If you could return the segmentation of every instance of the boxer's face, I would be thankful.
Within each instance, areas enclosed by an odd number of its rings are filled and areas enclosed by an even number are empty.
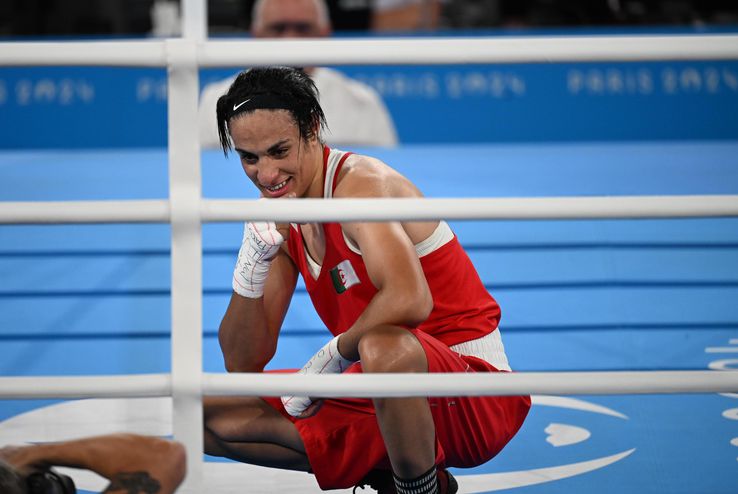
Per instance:
[[[295,197],[322,197],[322,147],[317,138],[304,139],[300,137],[299,129],[291,114],[286,110],[270,110],[260,109],[247,113],[238,115],[229,122],[229,128],[235,149],[239,156],[244,171],[265,198]]]

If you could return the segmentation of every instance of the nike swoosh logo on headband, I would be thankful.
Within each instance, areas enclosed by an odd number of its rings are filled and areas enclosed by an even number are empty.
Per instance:
[[[246,103],[250,101],[251,98],[248,99],[244,101],[239,104],[233,106],[233,111],[235,111],[240,107]]]

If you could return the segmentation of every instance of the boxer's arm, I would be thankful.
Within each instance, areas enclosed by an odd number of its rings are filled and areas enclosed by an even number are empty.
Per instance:
[[[7,462],[23,473],[58,466],[91,470],[108,479],[110,483],[104,492],[109,493],[125,492],[166,494],[173,493],[185,477],[186,469],[186,453],[184,447],[177,442],[155,437],[132,434],[111,434],[61,442],[9,447],[0,450],[0,456]]]
[[[291,259],[284,251],[280,251],[272,261],[265,284],[263,296],[258,298],[244,297],[234,292],[219,328],[219,341],[224,357],[226,369],[230,372],[260,372],[271,359],[276,351],[278,335],[295,289],[298,273]]]

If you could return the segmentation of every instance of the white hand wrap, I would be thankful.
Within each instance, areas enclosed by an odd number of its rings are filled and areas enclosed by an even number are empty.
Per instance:
[[[354,362],[343,357],[338,350],[338,343],[339,335],[332,339],[315,354],[302,368],[298,373],[301,374],[313,374],[342,373]],[[286,411],[292,416],[297,417],[311,405],[312,399],[308,397],[282,396],[281,400]]]
[[[274,222],[250,222],[245,224],[243,240],[239,253],[233,277],[233,290],[241,296],[249,298],[260,298],[263,294],[264,286],[272,258],[276,255],[284,239],[277,229]]]

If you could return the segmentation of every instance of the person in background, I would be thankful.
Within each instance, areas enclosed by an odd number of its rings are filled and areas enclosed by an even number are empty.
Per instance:
[[[186,453],[183,445],[175,441],[149,436],[126,433],[117,433],[52,443],[7,446],[0,448],[0,493],[5,494],[29,494],[39,493],[70,494],[76,492],[72,478],[52,470],[53,466],[68,467],[90,470],[110,480],[104,493],[126,493],[167,494],[175,492],[186,475]]]
[[[320,103],[331,125],[324,136],[327,144],[337,146],[395,146],[398,142],[395,126],[387,109],[377,92],[366,84],[352,79],[333,69],[321,67],[312,67],[304,69],[315,83],[319,92]],[[317,38],[331,36],[331,25],[325,0],[257,0],[253,7],[251,33],[256,38]],[[235,79],[235,75],[226,79],[205,86],[200,96],[199,111],[199,127],[200,143],[203,148],[220,148],[216,117],[216,105],[218,98],[224,94]]]
[[[379,33],[406,32],[429,32],[436,31],[440,26],[441,11],[446,3],[453,3],[446,0],[375,0],[372,15],[372,30]]]

